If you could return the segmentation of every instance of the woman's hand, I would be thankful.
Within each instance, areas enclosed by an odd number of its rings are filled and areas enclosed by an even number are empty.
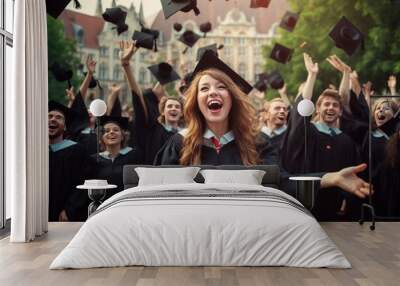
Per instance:
[[[351,73],[352,71],[353,70],[338,57],[336,55],[332,55],[326,59],[333,67],[342,73],[346,73],[344,72]]]
[[[319,72],[318,63],[315,63],[313,62],[311,57],[306,53],[303,54],[305,66],[307,70],[309,75],[311,75],[309,74],[315,75]]]
[[[88,71],[89,74],[93,75],[95,73],[96,65],[96,61],[89,55],[86,60],[86,67]]]
[[[130,59],[131,59],[134,54],[138,49],[135,45],[136,45],[136,41],[130,41],[132,42],[124,41],[120,41],[120,58],[122,66],[129,66]]]

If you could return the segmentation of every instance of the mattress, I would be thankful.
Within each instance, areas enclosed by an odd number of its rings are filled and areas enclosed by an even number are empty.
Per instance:
[[[312,215],[295,199],[279,190],[256,185],[224,184],[205,184],[192,183],[186,184],[143,186],[131,188],[117,194],[103,203],[98,209],[84,224],[72,240],[52,262],[50,269],[106,267],[114,267],[140,265],[149,266],[276,266],[311,267],[350,268],[350,264],[343,254],[330,239]]]

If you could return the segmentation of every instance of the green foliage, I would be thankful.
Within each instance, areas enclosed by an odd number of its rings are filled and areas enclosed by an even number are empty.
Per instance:
[[[390,74],[400,73],[400,48],[399,1],[385,0],[378,1],[370,0],[288,0],[292,11],[302,11],[295,30],[291,33],[278,27],[278,38],[262,51],[267,62],[265,68],[268,72],[277,68],[282,74],[288,87],[288,93],[293,96],[297,93],[297,89],[301,82],[306,81],[307,73],[304,66],[303,53],[309,53],[314,61],[318,62],[320,71],[316,85],[314,96],[318,94],[330,84],[339,87],[341,75],[325,60],[328,56],[335,54],[357,71],[361,82],[372,81],[377,91],[384,89],[386,84],[386,80]],[[357,52],[351,58],[343,51],[335,47],[334,42],[329,38],[329,33],[342,16],[346,16],[352,23],[362,31],[365,36],[365,50]],[[283,65],[270,59],[269,55],[275,42],[278,42],[288,47],[296,49],[289,64]],[[299,47],[303,41],[307,43],[303,49]]]
[[[75,87],[79,84],[79,80],[76,74],[79,64],[79,58],[76,51],[76,41],[65,38],[63,23],[48,16],[47,19],[48,43],[48,64],[50,68],[54,62],[57,62],[72,69],[74,74],[72,79],[72,83]],[[65,90],[67,87],[67,82],[58,82],[54,77],[49,67],[48,85],[49,89],[49,100],[54,100],[62,103],[66,103]]]

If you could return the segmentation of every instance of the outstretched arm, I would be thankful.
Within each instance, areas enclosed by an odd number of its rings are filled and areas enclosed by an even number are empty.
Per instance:
[[[304,61],[306,69],[307,69],[308,75],[307,79],[304,85],[302,95],[304,99],[308,99],[311,100],[316,79],[319,70],[318,65],[318,63],[314,63],[311,58],[308,54],[304,53],[303,55],[304,57]]]
[[[123,68],[124,73],[127,79],[130,90],[139,97],[141,104],[142,104],[146,119],[148,118],[148,114],[146,104],[144,100],[142,91],[138,85],[135,79],[130,66],[130,60],[134,54],[138,49],[135,45],[136,43],[135,41],[129,42],[125,41],[121,41],[120,44],[120,50],[121,48],[120,56],[121,64]]]
[[[327,60],[332,66],[340,72],[342,73],[342,78],[339,89],[339,93],[342,98],[345,109],[346,108],[348,112],[349,110],[350,90],[350,75],[352,71],[350,67],[346,64],[338,57],[335,55],[333,55],[329,57],[328,56]]]
[[[116,84],[113,84],[110,88],[110,93],[107,99],[107,115],[111,115],[111,112],[113,108],[117,98],[118,98],[121,88],[121,86]]]
[[[95,71],[96,65],[96,61],[94,61],[90,55],[89,55],[86,60],[87,73],[85,78],[80,87],[80,90],[79,90],[83,99],[85,99],[85,97],[91,81],[93,77],[93,75]]]

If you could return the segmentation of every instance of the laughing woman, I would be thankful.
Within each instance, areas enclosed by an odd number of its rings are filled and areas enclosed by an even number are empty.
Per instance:
[[[220,60],[211,52],[206,52],[198,64],[193,74],[193,79],[190,86],[186,92],[186,100],[184,110],[184,117],[188,127],[173,135],[156,156],[156,164],[173,164],[190,165],[201,164],[220,165],[224,164],[237,165],[254,165],[260,163],[273,163],[276,155],[271,153],[267,157],[269,147],[261,141],[257,127],[256,114],[246,94],[252,89],[250,85]]]

